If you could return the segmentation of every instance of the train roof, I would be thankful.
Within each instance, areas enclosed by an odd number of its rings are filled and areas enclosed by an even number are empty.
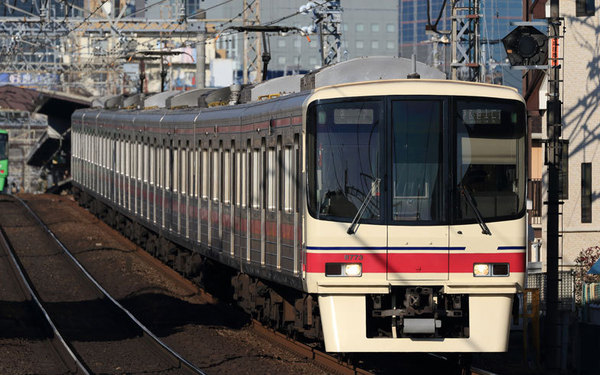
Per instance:
[[[163,121],[183,127],[215,123],[231,125],[263,121],[278,117],[278,113],[289,115],[300,115],[303,104],[313,100],[342,97],[385,95],[431,95],[476,96],[523,100],[516,89],[498,85],[446,80],[445,74],[424,64],[398,57],[363,57],[328,66],[304,75],[284,76],[254,85],[243,86],[239,85],[215,89],[205,88],[182,92],[176,91],[163,92],[146,98],[142,95],[126,98],[115,96],[106,97],[94,101],[94,108],[74,114],[74,118],[92,122],[88,116],[95,117],[96,122],[135,126],[160,126]],[[413,79],[416,74],[420,79]]]

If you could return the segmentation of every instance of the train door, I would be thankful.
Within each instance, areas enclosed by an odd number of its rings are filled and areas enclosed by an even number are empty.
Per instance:
[[[446,196],[447,167],[444,156],[448,154],[444,135],[445,129],[443,111],[445,104],[443,100],[415,99],[404,99],[388,101],[390,130],[388,147],[390,156],[389,160],[391,172],[387,188],[390,211],[390,224],[388,228],[387,261],[387,280],[447,280],[449,269],[449,238],[447,221]]]

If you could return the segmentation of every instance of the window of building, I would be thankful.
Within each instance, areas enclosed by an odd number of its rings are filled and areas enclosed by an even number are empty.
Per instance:
[[[358,23],[355,28],[357,32],[363,32],[364,30],[364,24]]]
[[[380,30],[380,25],[378,24],[371,24],[371,32],[379,32]]]
[[[595,0],[576,0],[576,16],[578,17],[582,17],[593,16],[595,13]]]
[[[396,29],[394,24],[387,24],[386,27],[386,31],[389,32],[395,32]]]
[[[285,56],[282,56],[278,57],[278,62],[281,66],[282,65],[286,64],[286,58]]]
[[[592,223],[592,167],[591,163],[582,163],[581,166],[581,223]]]
[[[317,62],[316,58],[312,57],[310,58],[309,59],[309,63],[312,67],[313,66],[317,64]]]
[[[364,42],[359,40],[357,40],[356,43],[356,48],[362,49],[363,47],[364,49]]]
[[[378,49],[379,47],[379,42],[380,41],[375,40],[371,41],[371,48],[374,49]]]
[[[294,47],[301,47],[301,40],[300,38],[296,38],[294,41]]]
[[[285,47],[286,47],[286,41],[283,39],[279,39],[277,43],[278,47],[282,48]]]
[[[396,47],[396,43],[393,41],[387,41],[386,46],[386,48],[392,50],[390,49],[395,49]]]

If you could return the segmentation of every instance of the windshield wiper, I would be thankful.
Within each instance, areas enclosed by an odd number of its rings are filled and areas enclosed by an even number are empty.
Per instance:
[[[378,190],[381,178],[378,178],[373,181],[371,190],[364,199],[360,207],[352,221],[350,226],[347,231],[349,235],[356,233],[356,229],[358,224],[364,213],[373,196]]]
[[[481,213],[477,207],[471,194],[465,186],[461,184],[461,191],[463,195],[464,195],[467,202],[474,212],[477,220],[479,224],[482,229],[482,233],[488,235],[492,235],[492,234],[482,217]]]

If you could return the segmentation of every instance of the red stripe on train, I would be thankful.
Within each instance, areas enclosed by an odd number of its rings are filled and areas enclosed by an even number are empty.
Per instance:
[[[473,273],[473,263],[510,263],[510,272],[525,272],[525,257],[523,252],[498,254],[490,253],[465,253],[455,254],[407,253],[397,254],[375,253],[365,254],[351,253],[362,256],[362,260],[349,260],[345,259],[346,254],[324,253],[307,253],[307,272],[314,273],[325,273],[325,263],[362,263],[363,273],[448,273]]]

